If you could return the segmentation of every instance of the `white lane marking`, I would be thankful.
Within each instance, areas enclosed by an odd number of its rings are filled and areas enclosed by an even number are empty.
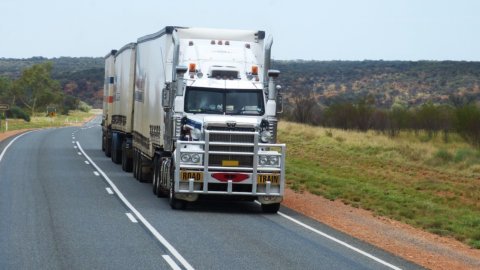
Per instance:
[[[84,160],[85,164],[89,165],[90,164],[89,161],[85,161]]]
[[[173,270],[181,270],[181,269],[169,255],[162,255],[162,256],[164,259],[170,266]]]
[[[73,139],[75,140],[75,137],[73,135],[72,138]]]
[[[7,145],[3,150],[1,154],[0,155],[0,162],[1,162],[8,148],[19,138],[29,133],[34,132],[32,131],[28,131],[30,132],[23,133],[19,135],[10,141]]]
[[[131,222],[136,223],[138,223],[137,219],[130,213],[126,213],[127,217],[129,218]]]
[[[316,229],[293,218],[281,212],[278,212],[277,214],[303,227],[328,239],[333,241],[350,249],[367,257],[371,259],[392,269],[398,270],[402,269],[398,267],[389,263],[370,254],[351,245],[336,238]]]
[[[82,153],[81,152],[77,152],[78,155],[82,155]]]
[[[107,187],[106,190],[108,194],[112,195],[115,193],[110,189],[112,188]]]
[[[72,141],[72,144],[75,144],[75,141]]]
[[[75,149],[79,148],[75,145],[74,148]]]
[[[95,174],[93,175],[100,176],[100,174],[96,171],[92,172]]]
[[[85,152],[78,141],[76,143],[80,150],[89,161],[108,183],[119,198],[124,203],[126,207],[130,209],[140,221],[152,234],[165,248],[167,248],[172,255],[188,270],[192,270],[194,269],[183,257],[159,232],[153,227],[137,209],[133,207],[133,206],[125,197],[117,187],[98,165],[93,162],[93,161]]]

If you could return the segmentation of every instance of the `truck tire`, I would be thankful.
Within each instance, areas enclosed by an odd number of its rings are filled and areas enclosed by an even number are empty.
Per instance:
[[[112,138],[111,157],[112,161],[116,164],[120,164],[122,159],[122,148],[121,150],[122,137],[119,133],[115,132],[112,134]]]
[[[280,207],[280,203],[274,203],[272,204],[261,204],[261,208],[263,213],[268,213],[273,214],[277,213]]]
[[[105,154],[107,157],[111,157],[111,139],[108,138],[108,132],[105,136]]]
[[[126,140],[123,140],[122,147],[121,145],[122,153],[122,169],[126,172],[131,172],[132,170],[132,158],[129,158],[127,154],[126,145]]]
[[[169,203],[172,209],[177,210],[182,210],[186,208],[186,201],[177,199],[175,197],[175,185],[173,175],[172,165],[170,163],[169,166],[165,166],[165,167],[168,171],[164,173],[169,177],[170,186],[169,191]],[[169,162],[169,159],[164,159],[164,162]]]
[[[157,195],[157,189],[158,175],[158,171],[159,173],[157,162],[158,164],[158,159],[159,159],[157,155],[154,158],[153,173],[152,186],[152,190],[155,195]]]
[[[152,182],[152,170],[151,166],[147,166],[149,165],[147,164],[152,162],[148,162],[147,158],[140,154],[139,157],[138,162],[139,160],[138,166],[139,164],[138,173],[138,180],[143,183],[148,183]]]
[[[106,149],[105,148],[105,140],[106,140],[104,132],[102,132],[102,150],[104,153]]]
[[[138,153],[137,149],[134,148],[133,153],[133,177],[136,179],[138,179]]]

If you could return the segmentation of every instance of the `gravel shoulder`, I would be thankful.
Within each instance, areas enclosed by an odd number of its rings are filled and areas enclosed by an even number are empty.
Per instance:
[[[480,250],[474,249],[454,239],[435,235],[394,220],[383,217],[374,216],[371,212],[346,205],[340,201],[332,201],[306,192],[298,193],[286,188],[285,194],[284,205],[314,219],[326,224],[336,229],[376,246],[429,269],[480,269]]]

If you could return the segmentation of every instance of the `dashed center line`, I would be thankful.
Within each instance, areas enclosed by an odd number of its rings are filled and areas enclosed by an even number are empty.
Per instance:
[[[77,152],[78,155],[82,155],[82,153],[81,152]]]
[[[100,176],[100,174],[96,171],[92,172],[95,174],[93,175]]]
[[[108,194],[113,195],[114,193],[111,188],[107,187],[106,190]]]
[[[127,217],[129,218],[131,222],[136,223],[138,223],[137,219],[130,213],[126,213]]]
[[[85,164],[89,165],[90,164],[89,161],[85,161],[84,160]]]

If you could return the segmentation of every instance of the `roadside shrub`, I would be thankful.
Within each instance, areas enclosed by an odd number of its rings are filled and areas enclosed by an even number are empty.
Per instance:
[[[80,101],[78,105],[78,109],[84,112],[89,112],[92,108],[91,106],[86,103],[82,101]]]
[[[23,119],[28,122],[30,122],[30,116],[23,110],[19,107],[15,106],[13,106],[7,111],[6,112],[6,117],[11,118],[19,119]]]
[[[440,149],[435,153],[435,157],[445,162],[449,162],[453,160],[454,158],[452,154],[451,153],[444,149]]]

